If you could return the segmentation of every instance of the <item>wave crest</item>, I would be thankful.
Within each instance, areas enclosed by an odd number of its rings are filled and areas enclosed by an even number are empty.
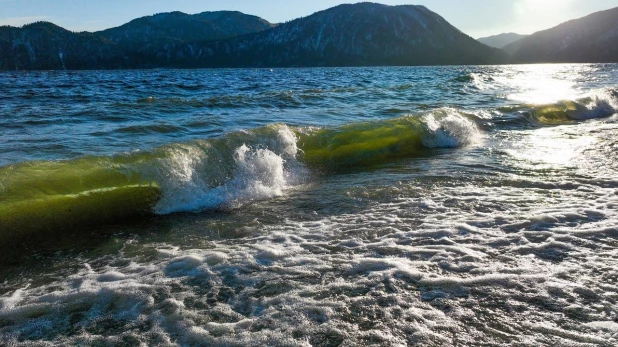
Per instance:
[[[427,132],[422,139],[422,143],[425,147],[432,148],[451,148],[460,147],[477,142],[481,137],[481,132],[475,122],[451,109],[448,109],[439,113],[433,113],[424,117],[426,125]]]
[[[161,215],[176,212],[193,212],[222,207],[237,207],[251,201],[270,198],[282,195],[284,190],[297,183],[301,177],[302,165],[296,161],[297,148],[295,135],[286,125],[269,127],[246,133],[246,141],[241,144],[234,144],[242,139],[231,139],[230,143],[219,143],[217,147],[210,143],[200,146],[195,144],[180,152],[174,148],[169,150],[173,154],[164,160],[162,167],[167,168],[155,178],[162,186],[163,196],[156,206],[155,211]]]
[[[299,142],[303,153],[303,161],[312,167],[329,170],[340,170],[362,165],[371,165],[397,158],[422,155],[427,149],[460,147],[473,143],[482,137],[480,128],[476,125],[477,118],[473,115],[467,114],[455,109],[445,108],[433,111],[423,116],[416,116],[412,115],[381,121],[350,124],[337,128],[313,129],[300,136]]]
[[[523,121],[536,126],[569,124],[579,121],[608,117],[618,113],[618,90],[610,89],[605,89],[576,100],[565,100],[550,104],[536,105],[528,105],[501,107],[497,111],[508,114],[516,114],[515,118],[510,119],[510,123],[519,123]]]

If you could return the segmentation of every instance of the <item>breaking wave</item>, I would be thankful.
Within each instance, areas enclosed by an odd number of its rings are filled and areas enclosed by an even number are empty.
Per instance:
[[[514,114],[518,116],[512,119],[517,123],[528,123],[537,126],[569,124],[579,121],[591,119],[608,117],[618,112],[618,91],[611,89],[591,94],[592,95],[576,100],[565,100],[550,104],[538,105],[525,105],[502,107],[497,111],[507,114]]]
[[[256,200],[266,199],[282,195],[286,190],[309,181],[314,173],[336,171],[398,158],[419,155],[431,148],[445,148],[463,146],[473,142],[481,135],[474,121],[451,109],[444,109],[419,117],[409,116],[378,122],[357,123],[335,128],[318,129],[294,128],[279,124],[229,134],[224,137],[169,145],[147,152],[140,152],[107,157],[86,157],[70,161],[56,162],[29,162],[0,168],[0,220],[2,224],[2,239],[87,225],[97,225],[121,221],[133,217],[180,212],[197,212],[210,209],[235,208]]]
[[[206,210],[236,208],[251,202],[283,195],[285,191],[311,181],[313,176],[333,173],[410,157],[430,155],[435,148],[455,148],[481,142],[488,120],[453,108],[439,108],[421,115],[410,115],[386,120],[354,123],[332,128],[293,127],[277,124],[231,133],[221,137],[167,145],[153,150],[106,157],[85,157],[69,161],[49,162],[28,162],[0,168],[0,243],[9,240],[16,242],[31,235],[61,232],[84,226],[124,222],[129,219],[181,212],[198,212]],[[499,127],[512,123],[539,126],[562,124],[614,115],[618,109],[617,91],[610,90],[581,99],[546,105],[529,105],[499,108],[497,112],[510,116],[501,122],[494,119],[493,125]]]

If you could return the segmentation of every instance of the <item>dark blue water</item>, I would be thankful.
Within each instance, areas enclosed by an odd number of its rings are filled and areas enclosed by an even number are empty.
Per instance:
[[[613,85],[616,80],[616,65],[555,65],[548,68],[525,66],[491,67],[440,67],[285,69],[92,71],[60,72],[5,72],[0,74],[0,91],[2,98],[0,105],[0,130],[3,134],[0,145],[0,164],[4,165],[28,160],[47,159],[52,160],[72,158],[82,155],[105,155],[138,149],[148,149],[173,142],[214,137],[242,129],[248,129],[279,122],[294,126],[330,126],[375,119],[383,119],[445,107],[452,107],[469,111],[490,111],[497,108],[537,100],[514,100],[508,96],[520,93],[536,93],[536,80],[558,82],[540,93],[557,92],[543,101],[549,103]],[[562,91],[574,95],[560,95]]]
[[[0,345],[129,345],[442,346],[446,345],[611,346],[618,343],[618,159],[618,65],[610,64],[445,67],[105,71],[0,73],[0,243],[3,248],[0,282]]]

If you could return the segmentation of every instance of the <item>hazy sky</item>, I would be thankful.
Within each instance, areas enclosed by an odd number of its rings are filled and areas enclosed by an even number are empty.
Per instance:
[[[0,25],[9,25],[18,26],[35,21],[42,20],[50,21],[72,31],[95,31],[121,25],[135,18],[160,12],[179,11],[192,14],[205,11],[226,10],[235,10],[259,16],[273,23],[287,21],[344,3],[350,3],[355,1],[320,0],[134,0],[0,0]],[[408,4],[423,5],[436,12],[462,31],[476,38],[506,32],[516,32],[522,34],[527,34],[552,27],[565,21],[581,17],[596,11],[603,10],[618,6],[618,0],[383,0],[378,2],[391,5]]]

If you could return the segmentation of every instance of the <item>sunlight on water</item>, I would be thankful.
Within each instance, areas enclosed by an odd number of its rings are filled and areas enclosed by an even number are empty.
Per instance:
[[[514,148],[506,151],[513,157],[526,163],[524,167],[540,169],[547,169],[574,166],[576,160],[586,149],[591,147],[596,143],[596,139],[591,136],[569,136],[569,134],[561,133],[558,128],[546,128],[535,130],[534,134],[525,138],[525,141],[521,141],[515,144]]]
[[[1,73],[0,129],[0,346],[474,346],[618,346],[618,88],[618,64],[565,65],[213,70],[165,70],[37,73]]]
[[[580,96],[575,88],[576,83],[573,81],[579,76],[579,72],[574,72],[570,66],[556,65],[532,65],[522,68],[516,78],[508,78],[508,80],[503,80],[504,83],[513,87],[517,90],[515,93],[509,94],[507,98],[510,100],[522,102],[528,104],[548,104],[563,100],[571,99],[575,99]]]

